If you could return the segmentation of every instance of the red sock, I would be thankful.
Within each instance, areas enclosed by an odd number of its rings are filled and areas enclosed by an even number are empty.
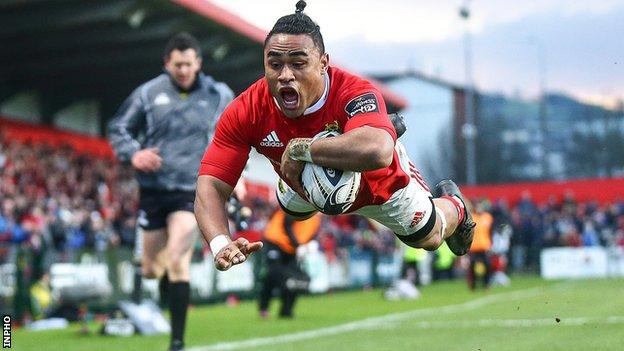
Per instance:
[[[465,217],[465,207],[463,203],[458,197],[445,195],[445,196],[440,197],[449,200],[454,206],[457,211],[458,215],[458,224],[462,223]]]

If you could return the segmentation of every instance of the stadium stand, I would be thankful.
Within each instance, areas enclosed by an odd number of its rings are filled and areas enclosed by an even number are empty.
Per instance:
[[[136,203],[136,190],[130,170],[114,161],[108,145],[103,140],[38,126],[2,121],[3,128],[0,137],[2,148],[2,179],[0,196],[3,204],[3,218],[7,222],[5,230],[12,233],[10,240],[16,243],[49,234],[49,238],[35,239],[51,246],[59,252],[68,247],[79,248],[87,246],[105,249],[108,242],[132,244],[134,239],[128,236],[133,229]]]

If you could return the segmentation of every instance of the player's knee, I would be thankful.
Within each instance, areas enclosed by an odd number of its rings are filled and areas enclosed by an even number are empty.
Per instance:
[[[149,279],[154,279],[159,278],[163,275],[164,270],[158,267],[153,264],[143,264],[141,268],[141,273],[142,277]]]
[[[189,268],[189,262],[185,259],[184,255],[172,255],[168,261],[168,265],[167,270],[169,274],[173,276],[173,275],[177,276],[184,275],[188,272]]]
[[[183,266],[177,265],[179,266],[172,266],[168,269],[168,273],[170,281],[188,281],[190,273],[189,268],[182,265]]]
[[[182,261],[183,261],[181,257],[179,256],[175,256],[177,257],[172,257],[169,259],[168,270],[171,271],[176,271],[180,270],[183,264]]]
[[[432,252],[437,250],[437,248],[441,245],[429,244],[428,244],[423,247],[424,250]]]
[[[443,239],[441,235],[430,235],[430,237],[422,244],[422,248],[428,251],[434,251],[438,249],[442,244],[444,240]]]
[[[442,237],[439,232],[435,230],[429,232],[425,235],[420,237],[412,235],[413,236],[402,236],[398,235],[402,242],[411,247],[416,248],[420,248],[424,249],[428,251],[435,251],[444,241]]]

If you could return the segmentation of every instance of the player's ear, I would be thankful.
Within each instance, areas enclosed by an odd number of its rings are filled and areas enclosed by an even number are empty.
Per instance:
[[[324,74],[327,70],[329,63],[329,56],[327,53],[323,53],[320,59],[322,71],[321,74]]]

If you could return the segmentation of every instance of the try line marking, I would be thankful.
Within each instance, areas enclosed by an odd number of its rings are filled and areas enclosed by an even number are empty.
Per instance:
[[[188,348],[188,351],[221,351],[232,350],[293,342],[333,335],[341,334],[363,329],[377,329],[389,323],[412,319],[418,317],[434,315],[455,313],[474,309],[497,302],[506,301],[509,299],[526,298],[537,296],[541,293],[542,289],[540,287],[497,294],[475,299],[464,303],[439,307],[427,308],[403,312],[368,318],[357,321],[311,330],[268,337],[263,337],[231,342],[224,342],[211,345],[200,346]],[[554,323],[554,319],[549,319],[550,323]]]

